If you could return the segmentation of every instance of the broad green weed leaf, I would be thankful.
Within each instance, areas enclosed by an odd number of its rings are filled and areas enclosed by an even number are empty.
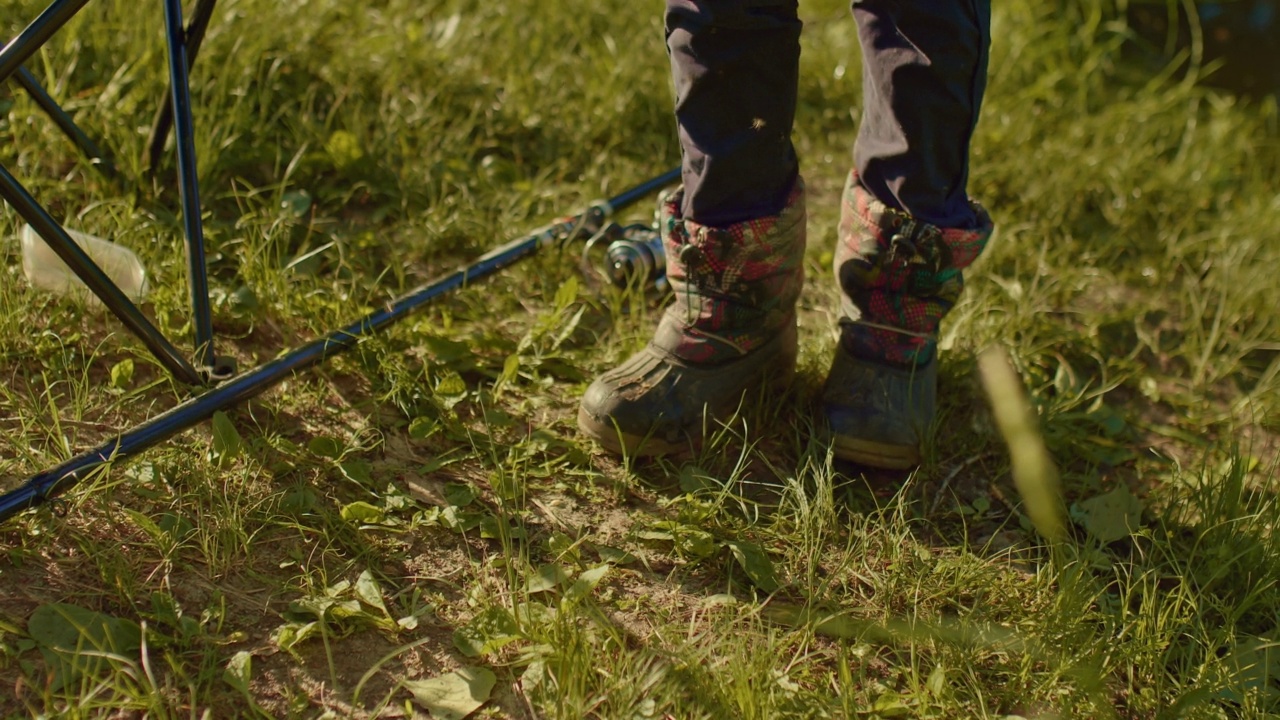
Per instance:
[[[579,289],[579,284],[576,276],[569,274],[557,289],[554,300],[554,304],[557,309],[564,309],[577,300]]]
[[[681,491],[690,494],[694,494],[706,490],[717,490],[720,486],[705,470],[691,465],[686,465],[680,469],[679,483]]]
[[[435,395],[439,398],[444,408],[450,410],[467,397],[468,391],[466,383],[458,373],[449,371],[442,373],[439,381],[434,390]]]
[[[577,548],[579,543],[563,532],[557,531],[553,531],[547,539],[547,547],[550,552],[557,556],[558,559],[568,556],[569,560],[576,560],[579,556]]]
[[[477,498],[478,493],[471,485],[459,483],[450,483],[445,486],[444,492],[444,496],[449,505],[461,508],[469,505]]]
[[[420,338],[436,361],[458,371],[469,371],[475,367],[475,357],[470,343],[438,336],[425,335]],[[466,387],[460,376],[456,373],[441,373],[440,380],[435,390],[437,394],[453,394],[466,391]]]
[[[234,424],[224,412],[219,411],[212,414],[212,435],[211,459],[220,467],[233,460],[240,454],[244,442]]]
[[[150,597],[152,612],[156,622],[163,626],[168,626],[172,627],[177,625],[181,616],[181,612],[177,602],[172,596],[161,592],[153,592]]]
[[[308,596],[289,602],[290,615],[297,618],[324,618],[336,601],[331,596]]]
[[[336,460],[341,457],[344,451],[343,445],[335,439],[327,436],[318,436],[313,438],[309,441],[307,446],[309,451],[313,454],[317,456]]]
[[[716,553],[716,543],[714,537],[709,533],[692,527],[688,527],[681,532],[677,533],[676,546],[683,554],[697,558],[707,558]]]
[[[385,616],[389,618],[390,616],[384,602],[381,589],[369,570],[365,570],[359,576],[354,587],[356,595],[360,601],[369,606],[378,609]]]
[[[344,506],[340,512],[342,518],[348,522],[356,524],[380,524],[383,520],[385,515],[382,509],[363,501],[357,501]]]
[[[553,345],[553,349],[559,349],[570,336],[574,333],[581,322],[588,305],[582,304],[574,313],[562,326],[560,330],[555,334]]]
[[[1237,475],[1243,476],[1255,471],[1261,463],[1260,459],[1254,456],[1244,455],[1233,455],[1224,459],[1218,466],[1218,474],[1226,476]]]
[[[250,684],[252,677],[252,653],[245,651],[236,652],[228,661],[223,672],[223,679],[228,685],[244,694],[248,695],[250,691]]]
[[[637,561],[637,559],[633,554],[621,549],[603,545],[595,544],[590,546],[596,551],[599,556],[601,561],[612,564],[619,565],[626,565]]]
[[[246,285],[240,285],[231,294],[228,298],[229,309],[238,316],[243,316],[251,313],[259,309],[260,305],[259,298],[252,288]]]
[[[281,650],[292,653],[296,646],[319,632],[318,620],[304,623],[289,623],[278,628],[274,635],[273,640]]]
[[[408,433],[411,439],[418,440],[422,440],[428,438],[440,429],[440,424],[437,419],[425,416],[420,416],[414,418],[410,423],[408,429]]]
[[[544,357],[537,368],[541,373],[566,382],[581,382],[589,378],[579,366],[567,360],[556,357]]]
[[[477,615],[468,623],[455,631],[453,638],[455,647],[467,657],[477,657],[494,651],[510,643],[521,639],[519,628],[514,617],[504,608],[495,606],[487,609]]]
[[[544,564],[539,567],[533,575],[529,576],[526,582],[526,591],[530,593],[541,593],[549,591],[557,587],[567,579],[567,574],[558,564]]]
[[[315,490],[308,486],[299,484],[284,494],[279,507],[282,511],[291,515],[300,515],[314,510],[319,504],[320,499]]]
[[[299,218],[303,217],[312,207],[312,196],[305,190],[300,189],[283,193],[281,197],[281,209],[294,217]]]
[[[167,536],[156,522],[146,515],[140,512],[126,508],[124,511],[137,526],[141,529],[154,541],[159,542]]]
[[[527,601],[517,605],[515,609],[515,616],[523,627],[545,627],[554,622],[558,612],[555,609],[536,601]]]
[[[540,686],[546,681],[548,673],[545,659],[541,658],[536,658],[529,663],[520,677],[520,684],[527,691],[531,690]]]
[[[480,525],[485,516],[481,513],[460,510],[455,506],[451,505],[440,511],[440,520],[445,527],[458,532],[468,532]]]
[[[911,707],[903,697],[894,691],[888,691],[873,701],[871,709],[876,717],[890,718],[907,716],[911,714]]]
[[[1088,413],[1089,418],[1097,424],[1107,438],[1116,438],[1124,434],[1128,428],[1128,423],[1124,416],[1104,403],[1100,404]]]
[[[312,604],[314,614],[322,621],[328,620],[341,627],[349,629],[355,626],[371,624],[382,630],[394,632],[399,626],[390,615],[382,601],[380,589],[366,571],[354,585],[344,581],[326,591],[330,597],[315,599],[310,599],[310,603],[301,600],[298,605]]]
[[[579,602],[591,594],[608,573],[611,567],[607,563],[582,571],[565,593],[565,602],[574,603]]]
[[[492,515],[484,515],[479,522],[480,536],[486,539],[500,539],[504,537],[517,540],[523,540],[527,538],[527,531],[522,527],[510,523]]]
[[[353,481],[364,486],[371,486],[373,481],[372,474],[373,467],[370,461],[358,459],[340,462],[339,468],[344,476]]]
[[[479,709],[489,698],[496,681],[496,675],[485,667],[465,668],[427,680],[415,681],[406,681],[402,684],[413,694],[415,702],[427,709],[435,720],[461,720]]]
[[[1227,668],[1230,672],[1230,684],[1218,693],[1220,698],[1242,704],[1250,692],[1260,692],[1268,696],[1277,696],[1276,680],[1280,680],[1280,644],[1261,637],[1247,637],[1236,644],[1224,659]]]
[[[640,538],[651,540],[668,540],[674,543],[676,551],[682,555],[701,559],[709,557],[715,553],[718,547],[714,537],[709,533],[691,525],[674,521],[661,521],[653,524],[652,529],[637,533]]]
[[[135,370],[135,364],[132,359],[126,358],[112,366],[110,373],[110,383],[111,387],[122,390],[127,388],[133,378]]]
[[[946,687],[946,670],[940,662],[931,672],[926,682],[926,687],[930,693],[936,698],[941,697]]]
[[[775,592],[780,586],[776,576],[773,564],[765,550],[755,543],[740,541],[732,541],[727,544],[736,561],[755,585],[766,592]]]
[[[1128,488],[1122,485],[1107,493],[1081,501],[1073,508],[1073,515],[1093,537],[1104,543],[1109,543],[1127,537],[1140,527],[1143,504],[1129,492]]]
[[[129,659],[141,648],[141,627],[134,622],[117,618],[70,604],[54,603],[40,606],[32,614],[28,622],[28,634],[40,649],[48,666],[54,673],[52,690],[60,689],[83,675],[95,676],[113,659]]]
[[[354,598],[349,598],[334,602],[329,606],[327,615],[335,620],[366,619],[377,621],[379,619],[372,616],[363,608],[358,600]]]
[[[520,358],[518,354],[510,354],[504,362],[503,370],[495,384],[495,392],[499,389],[516,380],[521,364]]]
[[[166,512],[161,514],[156,523],[160,530],[173,540],[180,540],[186,537],[195,531],[195,526],[188,518],[182,515],[170,512]]]

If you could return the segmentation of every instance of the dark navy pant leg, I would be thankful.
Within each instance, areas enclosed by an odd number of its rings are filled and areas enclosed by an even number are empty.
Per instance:
[[[791,139],[796,100],[801,28],[795,0],[667,0],[665,19],[666,37],[676,94],[675,111],[683,154],[684,216],[709,226],[720,226],[780,212],[797,175],[798,165]]]
[[[980,223],[968,201],[967,186],[970,144],[985,88],[990,34],[990,0],[852,0],[863,54],[864,108],[854,151],[854,163],[862,185],[883,203],[939,227],[974,228]]]

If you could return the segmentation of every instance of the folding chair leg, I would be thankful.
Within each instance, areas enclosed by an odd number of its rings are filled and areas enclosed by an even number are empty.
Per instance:
[[[121,179],[119,172],[101,148],[78,127],[72,119],[43,88],[36,77],[24,67],[20,67],[14,76],[15,80],[78,148],[93,161],[93,165],[108,179],[117,182]]]
[[[189,271],[189,285],[195,345],[195,364],[207,377],[218,375],[218,363],[215,353],[200,202],[190,93],[188,81],[189,65],[185,41],[180,0],[165,0],[164,4],[169,61],[171,96],[174,118],[179,180]]]
[[[56,0],[0,52],[0,83],[7,81],[48,39],[62,27],[86,4],[89,0]]]
[[[146,159],[146,165],[153,176],[158,172],[164,152],[166,141],[173,124],[172,104],[167,98],[160,104],[157,110],[147,144],[148,148]],[[214,10],[217,0],[198,0],[184,35],[189,67],[194,65]]]
[[[83,250],[68,236],[66,232],[30,194],[4,166],[0,164],[0,196],[17,210],[68,266],[103,303],[153,354],[178,380],[194,385],[202,384],[202,377],[139,309]]]

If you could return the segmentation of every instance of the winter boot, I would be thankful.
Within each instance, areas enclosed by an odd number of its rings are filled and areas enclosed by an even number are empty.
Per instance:
[[[878,201],[860,185],[856,173],[850,173],[844,192],[834,268],[843,296],[840,340],[823,392],[823,410],[832,433],[835,457],[883,469],[908,469],[920,463],[920,446],[933,422],[936,403],[936,334],[941,321],[957,300],[963,287],[962,269],[970,265],[985,247],[993,228],[989,215],[976,202],[972,205],[979,222],[974,229],[940,228],[917,220]]]
[[[606,449],[635,456],[660,455],[696,447],[709,420],[723,417],[737,409],[746,391],[790,378],[798,354],[794,305],[802,285],[806,219],[803,184],[798,178],[780,214],[716,228],[680,218],[681,192],[664,202],[660,223],[674,303],[664,312],[652,342],[624,363],[598,377],[584,394],[578,415],[581,429]]]

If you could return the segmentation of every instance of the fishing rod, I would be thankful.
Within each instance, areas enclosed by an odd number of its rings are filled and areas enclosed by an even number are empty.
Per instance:
[[[211,389],[155,417],[125,431],[108,442],[27,479],[22,485],[0,497],[0,523],[24,510],[49,502],[102,468],[134,456],[212,417],[214,413],[259,395],[282,380],[356,346],[363,339],[383,331],[440,296],[463,287],[531,255],[547,246],[595,236],[610,229],[606,222],[615,212],[680,179],[680,169],[674,169],[641,183],[609,199],[598,201],[576,215],[570,215],[489,251],[470,264],[418,288],[349,325],[318,338],[278,358],[233,377]]]

